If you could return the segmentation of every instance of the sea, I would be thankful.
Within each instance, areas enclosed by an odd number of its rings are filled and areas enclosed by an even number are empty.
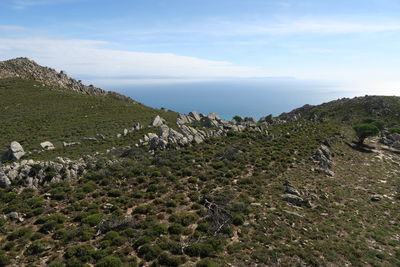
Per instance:
[[[236,115],[243,117],[252,117],[257,120],[261,117],[271,114],[275,116],[302,106],[306,104],[315,105],[345,97],[351,97],[356,96],[356,92],[346,91],[339,89],[337,84],[333,83],[309,81],[300,81],[296,79],[272,79],[237,81],[218,81],[170,84],[133,84],[119,85],[117,90],[111,86],[107,90],[114,90],[128,96],[141,103],[157,109],[164,108],[183,113],[187,113],[194,110],[204,114],[215,112],[223,119],[230,120]]]

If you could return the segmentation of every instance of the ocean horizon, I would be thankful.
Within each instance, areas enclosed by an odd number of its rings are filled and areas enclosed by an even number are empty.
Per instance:
[[[275,116],[302,106],[306,104],[315,105],[345,97],[355,97],[356,93],[348,91],[338,90],[335,85],[287,79],[273,79],[259,81],[203,82],[171,84],[133,85],[118,86],[124,89],[116,89],[111,86],[104,87],[108,90],[114,90],[132,98],[137,101],[143,104],[157,109],[164,108],[183,113],[187,113],[194,110],[204,114],[215,112],[222,118],[227,120],[231,120],[233,116],[238,115],[244,117],[252,117],[257,120],[261,117],[271,114]]]

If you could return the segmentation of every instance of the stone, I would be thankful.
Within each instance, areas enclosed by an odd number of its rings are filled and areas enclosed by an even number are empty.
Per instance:
[[[9,178],[2,172],[0,172],[0,187],[7,187],[11,185],[11,182]]]
[[[216,120],[220,121],[221,120],[219,116],[214,112],[213,112],[209,114],[208,113],[207,118],[208,118],[212,120]]]
[[[101,140],[105,140],[106,139],[104,135],[100,134],[96,134],[96,139]]]
[[[283,194],[285,195],[281,195],[282,200],[283,200],[297,206],[301,206],[304,205],[305,202],[304,202],[303,198],[300,197],[296,195],[290,194]]]
[[[177,120],[177,124],[186,124],[192,122],[192,121],[191,117],[188,116],[184,114],[178,114]]]
[[[82,144],[79,142],[74,142],[66,143],[68,142],[63,142],[63,147],[67,147],[76,146]]]
[[[5,160],[17,160],[21,159],[21,157],[25,155],[25,152],[23,148],[19,142],[13,141],[10,145],[8,150],[5,154],[4,156]]]
[[[55,146],[50,142],[49,141],[45,141],[45,142],[40,143],[40,148],[41,146],[42,150],[46,151],[49,150],[54,150],[55,148]]]
[[[92,137],[89,137],[85,138],[81,138],[81,141],[97,141],[97,139]]]
[[[371,201],[376,202],[381,201],[382,200],[382,196],[377,194],[375,196],[374,194],[371,198]]]
[[[284,181],[284,185],[286,186],[285,192],[289,194],[296,195],[296,196],[300,196],[300,192],[289,182],[291,181],[286,181],[288,180]]]
[[[158,114],[154,119],[150,125],[150,126],[155,127],[159,127],[165,123],[165,121],[166,120],[162,119]]]
[[[125,136],[127,136],[129,132],[127,131],[129,130],[125,128],[123,131],[123,136],[127,137]]]
[[[160,128],[160,133],[159,135],[161,139],[166,140],[167,140],[169,136],[170,128],[166,125],[161,125]]]
[[[8,218],[9,218],[16,221],[21,222],[25,221],[24,220],[24,216],[26,215],[21,213],[15,212],[11,212],[8,214]]]
[[[193,111],[189,113],[189,116],[195,120],[196,121],[200,121],[202,117],[203,116],[196,111]]]

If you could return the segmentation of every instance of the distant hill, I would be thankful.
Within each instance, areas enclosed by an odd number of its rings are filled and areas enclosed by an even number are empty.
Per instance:
[[[76,80],[70,77],[63,71],[58,72],[52,68],[40,66],[37,63],[30,59],[21,57],[0,62],[0,78],[16,78],[16,77],[24,79],[32,80],[43,83],[50,86],[54,86],[93,96],[104,96],[129,102],[135,102],[130,98],[115,92],[107,91],[95,87],[91,85],[87,86]]]

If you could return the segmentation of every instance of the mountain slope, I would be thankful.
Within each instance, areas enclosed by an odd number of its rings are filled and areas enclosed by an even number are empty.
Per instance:
[[[91,86],[87,86],[78,81],[69,77],[64,71],[58,72],[51,68],[40,66],[35,62],[27,58],[16,58],[0,62],[0,79],[5,78],[19,78],[31,80],[44,83],[50,86],[54,86],[58,88],[62,88],[89,95],[96,96],[104,96],[130,102],[135,102],[128,97],[122,95],[115,92],[108,92],[90,85]]]
[[[72,157],[72,158],[108,149],[114,146],[132,145],[133,136],[139,137],[140,131],[133,133],[129,140],[116,137],[125,129],[131,129],[135,122],[146,126],[153,120],[156,115],[160,115],[168,121],[171,125],[175,124],[177,113],[162,111],[150,108],[138,103],[133,103],[97,96],[91,96],[78,93],[68,90],[55,89],[51,86],[44,86],[38,82],[16,78],[0,79],[0,119],[2,126],[0,130],[0,151],[5,151],[12,140],[21,143],[27,152],[40,149],[39,144],[48,140],[60,149],[36,156],[54,158],[54,155]],[[94,142],[84,142],[80,139],[94,137],[98,134],[104,135],[106,139]],[[82,142],[81,145],[67,148],[63,148],[62,142]]]
[[[357,146],[352,142],[357,139],[351,126],[369,116],[386,122],[385,127],[399,124],[400,101],[395,97],[368,97],[340,100],[313,107],[308,106],[256,123],[250,119],[234,124],[221,120],[214,114],[205,115],[195,114],[187,115],[152,109],[142,105],[45,86],[40,82],[15,78],[0,79],[0,149],[5,150],[11,141],[18,140],[28,152],[37,149],[42,141],[52,141],[57,149],[27,155],[19,161],[4,162],[0,169],[0,177],[17,177],[17,169],[24,173],[23,178],[0,188],[0,266],[285,266],[400,266],[400,260],[400,175],[400,150],[381,144],[379,136],[367,139],[364,147]],[[184,131],[199,132],[208,137],[200,142],[188,142],[181,146],[152,146],[154,139],[158,144],[171,140],[163,135],[184,138]],[[63,147],[61,142],[74,142],[98,134],[104,137],[70,147]],[[144,127],[121,137],[116,136],[138,122]],[[113,148],[122,153],[102,153]],[[154,119],[157,115],[167,120],[163,123]],[[150,141],[138,142],[151,134]],[[33,183],[39,176],[44,183]],[[154,120],[157,126],[147,127]]]

